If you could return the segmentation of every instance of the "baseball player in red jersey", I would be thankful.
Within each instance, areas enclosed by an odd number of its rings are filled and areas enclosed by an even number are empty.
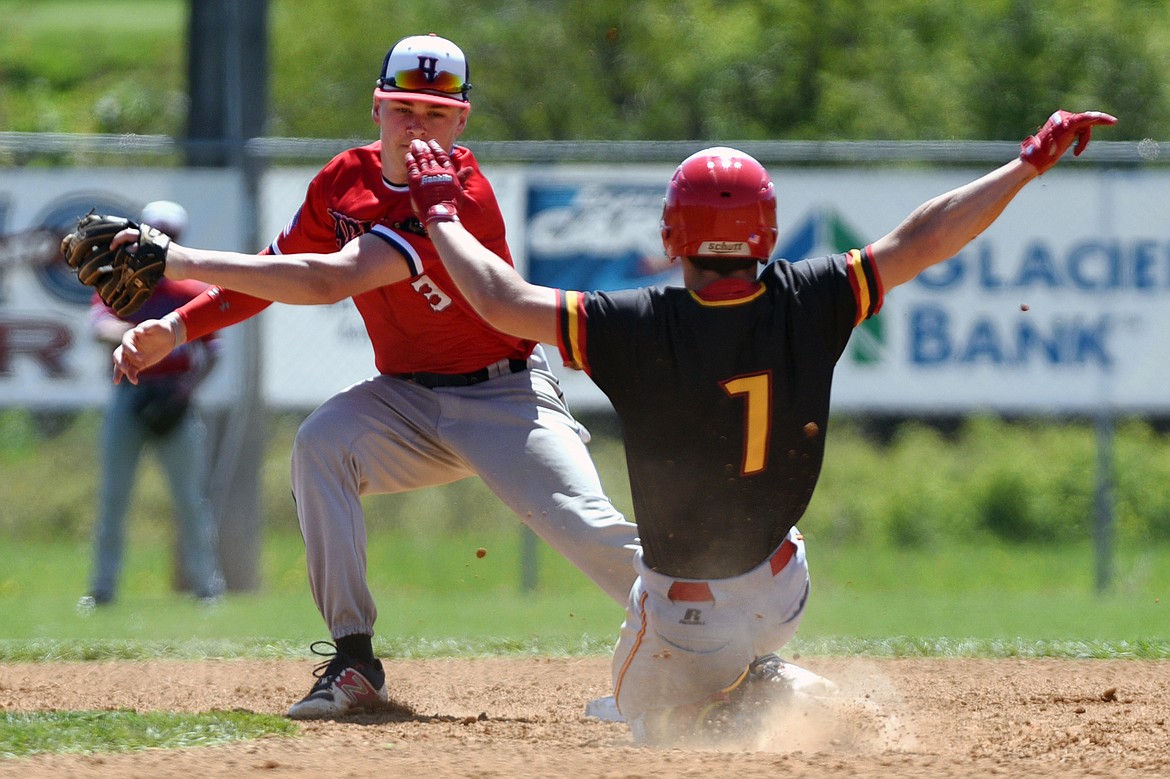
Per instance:
[[[565,363],[586,371],[611,400],[623,426],[634,506],[642,544],[635,561],[638,573],[611,665],[616,705],[640,743],[673,744],[761,727],[764,705],[789,695],[832,695],[835,685],[773,654],[795,636],[811,590],[804,542],[796,526],[811,499],[822,462],[834,367],[856,325],[880,310],[885,292],[955,254],[993,222],[1022,187],[1056,162],[1075,140],[1080,154],[1094,125],[1115,123],[1109,114],[1059,112],[1022,145],[1020,157],[977,180],[926,202],[893,231],[862,249],[798,262],[768,262],[777,240],[777,206],[773,182],[758,161],[735,149],[716,147],[700,151],[680,164],[667,187],[661,226],[666,255],[681,262],[685,287],[586,293],[530,285],[471,234],[461,221],[466,202],[455,168],[439,144],[413,143],[409,165],[414,204],[457,287],[489,323],[518,337],[558,344]]]
[[[484,323],[457,291],[410,203],[405,157],[413,140],[434,140],[450,150],[464,186],[464,223],[499,261],[511,265],[504,222],[494,194],[470,150],[453,145],[469,119],[468,70],[463,52],[452,42],[433,35],[405,37],[388,51],[374,94],[371,116],[380,129],[380,141],[338,154],[310,183],[303,206],[262,256],[201,250],[170,244],[166,276],[196,278],[218,286],[190,304],[130,331],[115,354],[116,372],[135,382],[138,372],[182,342],[250,317],[274,301],[303,304],[332,303],[352,296],[372,342],[378,375],[344,390],[321,405],[301,424],[292,453],[292,485],[306,550],[311,589],[336,645],[308,695],[288,711],[292,718],[331,718],[387,700],[384,672],[371,647],[377,610],[366,583],[365,530],[361,495],[408,491],[477,475],[540,536],[622,604],[632,584],[636,527],[621,516],[605,495],[585,445],[588,435],[570,413],[538,343],[503,334]]]

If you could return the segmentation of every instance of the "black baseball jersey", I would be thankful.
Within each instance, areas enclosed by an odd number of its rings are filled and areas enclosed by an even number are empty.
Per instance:
[[[726,278],[697,292],[675,287],[589,293],[559,292],[560,349],[566,365],[585,370],[611,401],[622,423],[636,519],[646,564],[663,574],[685,578],[727,578],[753,569],[773,551],[806,510],[821,469],[834,368],[856,324],[879,311],[883,294],[869,248],[799,262],[775,261],[765,267],[755,283]]]

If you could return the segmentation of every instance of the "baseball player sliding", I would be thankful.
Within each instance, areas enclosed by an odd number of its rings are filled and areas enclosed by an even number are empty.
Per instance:
[[[725,732],[760,726],[765,704],[787,695],[832,694],[833,684],[779,659],[774,653],[793,638],[804,613],[810,589],[805,544],[796,526],[811,499],[822,464],[834,367],[856,325],[879,311],[885,292],[955,254],[990,225],[1023,187],[1054,164],[1075,141],[1080,154],[1094,126],[1117,121],[1107,114],[1058,112],[1022,144],[1019,158],[960,188],[928,200],[885,236],[861,249],[799,262],[768,261],[777,241],[777,204],[772,180],[755,158],[731,148],[709,148],[683,160],[667,186],[661,229],[666,256],[681,262],[685,287],[589,293],[532,286],[468,229],[475,214],[473,194],[460,184],[457,167],[438,142],[411,144],[409,178],[415,207],[456,286],[488,323],[516,337],[557,344],[566,363],[587,372],[613,403],[623,425],[630,479],[642,547],[635,556],[637,573],[611,667],[616,703],[638,741],[655,744],[693,743]]]
[[[62,245],[71,264],[105,296],[132,307],[159,271],[174,279],[195,278],[219,286],[161,319],[144,322],[127,333],[114,355],[116,374],[136,383],[140,372],[178,345],[254,315],[274,301],[298,304],[332,303],[352,296],[372,342],[378,374],[326,400],[301,424],[292,452],[292,487],[305,544],[311,592],[334,641],[308,695],[289,709],[292,718],[332,718],[387,701],[385,674],[371,647],[377,610],[366,582],[366,540],[361,495],[407,491],[478,475],[524,522],[620,603],[632,587],[636,530],[607,499],[585,446],[587,433],[571,415],[538,343],[498,332],[477,316],[452,283],[410,201],[405,157],[413,140],[432,140],[448,150],[463,182],[462,223],[501,261],[511,264],[503,219],[492,189],[469,149],[453,145],[468,122],[470,85],[464,53],[452,42],[433,35],[404,37],[387,52],[373,95],[371,115],[380,132],[380,141],[340,153],[315,176],[295,217],[261,256],[200,250],[160,241],[148,225],[119,225],[114,245],[86,236],[87,222]],[[138,254],[148,256],[144,268],[123,274],[110,268]]]

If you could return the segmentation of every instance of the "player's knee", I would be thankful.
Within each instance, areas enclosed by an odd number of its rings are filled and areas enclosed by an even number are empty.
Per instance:
[[[298,462],[328,458],[341,453],[335,420],[330,420],[330,415],[314,412],[302,422],[295,436],[292,448],[292,459],[295,467]]]

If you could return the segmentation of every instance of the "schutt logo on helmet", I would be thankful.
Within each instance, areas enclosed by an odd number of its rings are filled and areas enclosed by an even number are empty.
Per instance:
[[[709,241],[701,244],[699,248],[699,254],[705,255],[751,256],[751,250],[746,242],[739,241],[735,242],[723,241]]]

